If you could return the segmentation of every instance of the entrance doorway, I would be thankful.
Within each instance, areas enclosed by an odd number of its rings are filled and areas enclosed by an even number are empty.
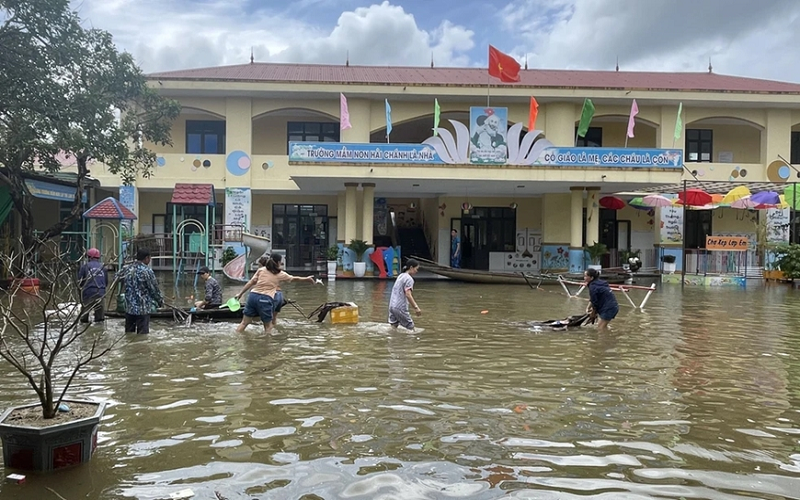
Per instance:
[[[325,260],[329,228],[328,209],[327,205],[273,204],[273,249],[286,251],[286,268],[313,268],[319,260]]]
[[[462,256],[461,267],[467,269],[488,270],[490,266],[490,252],[514,252],[516,235],[516,210],[509,207],[474,207],[471,209],[463,211],[460,219],[451,219],[451,229],[458,229],[461,240]]]

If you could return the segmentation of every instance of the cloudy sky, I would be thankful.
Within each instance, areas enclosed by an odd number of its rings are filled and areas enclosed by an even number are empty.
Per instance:
[[[710,56],[716,73],[800,82],[800,0],[554,0],[394,0],[388,1],[322,0],[79,0],[73,4],[88,25],[111,31],[119,47],[132,53],[146,72],[247,63],[253,46],[257,62],[300,62],[344,64],[348,50],[351,64],[428,66],[432,55],[437,66],[485,66],[488,43],[523,60],[527,54],[529,68],[613,69],[618,56],[622,70],[706,71]]]

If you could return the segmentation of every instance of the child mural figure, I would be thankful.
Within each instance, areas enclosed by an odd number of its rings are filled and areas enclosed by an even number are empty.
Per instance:
[[[419,267],[419,262],[414,259],[409,259],[401,274],[397,278],[392,289],[389,305],[389,313],[388,322],[394,328],[401,326],[409,330],[414,331],[415,325],[409,311],[409,304],[413,307],[418,317],[423,313],[412,295],[414,283],[413,275],[417,274]]]

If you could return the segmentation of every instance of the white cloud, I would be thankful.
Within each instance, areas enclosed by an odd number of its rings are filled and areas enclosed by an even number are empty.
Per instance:
[[[85,0],[76,6],[87,23],[111,31],[119,47],[132,53],[142,68],[148,72],[230,64],[241,64],[249,61],[251,46],[258,61],[305,62],[343,64],[349,50],[351,64],[407,65],[418,66],[429,64],[432,53],[437,66],[462,66],[470,63],[467,52],[474,47],[472,31],[443,19],[436,29],[428,31],[421,29],[413,16],[401,7],[386,2],[343,12],[331,31],[290,18],[286,12],[267,8],[256,11],[249,10],[245,0],[209,0],[201,2],[166,2],[158,0]],[[319,0],[302,0],[308,9],[313,9]]]
[[[797,28],[797,21],[800,17],[800,3],[795,0],[680,0],[660,1],[626,0],[513,0],[499,14],[503,25],[517,35],[518,44],[513,52],[521,58],[527,51],[530,67],[550,68],[613,69],[617,56],[622,70],[687,71],[704,71],[711,56],[715,72],[775,79],[800,81],[800,67],[791,62],[797,58],[796,47],[800,45],[800,32]]]

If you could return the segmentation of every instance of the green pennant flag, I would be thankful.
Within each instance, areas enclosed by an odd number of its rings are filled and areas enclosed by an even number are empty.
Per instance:
[[[439,127],[440,119],[440,107],[438,101],[438,99],[435,99],[434,114],[433,136],[437,136],[438,135],[437,128]]]
[[[674,138],[676,141],[680,139],[682,131],[682,101],[679,105],[677,116],[674,133]]]
[[[595,111],[595,108],[591,100],[587,98],[584,102],[581,114],[580,122],[578,127],[577,136],[584,137],[588,131],[591,121]]]

